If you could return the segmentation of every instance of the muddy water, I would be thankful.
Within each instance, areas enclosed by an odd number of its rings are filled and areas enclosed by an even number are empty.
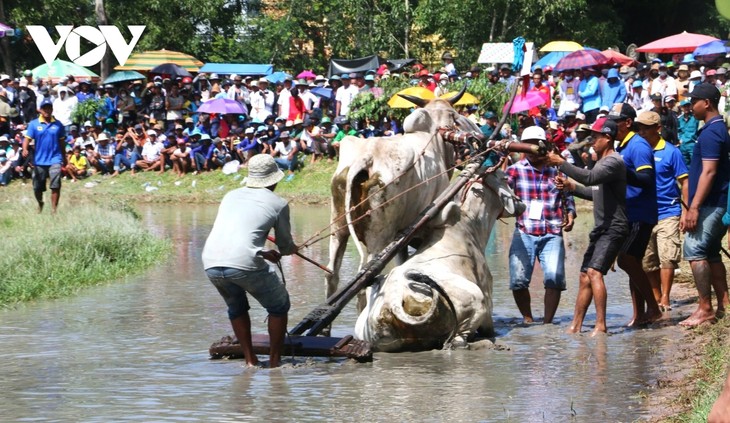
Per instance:
[[[2,421],[305,421],[339,420],[366,421],[629,421],[648,416],[641,393],[657,379],[663,344],[676,336],[674,328],[628,331],[621,329],[630,317],[627,280],[621,271],[607,276],[609,336],[600,339],[562,334],[571,317],[576,291],[577,267],[585,245],[590,217],[583,216],[574,232],[568,235],[568,291],[563,294],[555,325],[521,327],[508,285],[507,253],[513,225],[498,224],[487,251],[495,281],[495,314],[502,350],[445,351],[399,354],[376,354],[374,363],[365,364],[319,359],[287,358],[284,369],[243,370],[240,361],[208,361],[207,347],[230,330],[223,301],[204,276],[200,260],[201,249],[215,216],[215,206],[142,206],[145,223],[158,234],[173,239],[175,247],[167,263],[126,281],[90,289],[73,298],[39,302],[0,312],[0,408]],[[322,300],[324,290],[322,272],[297,258],[285,258],[284,267],[292,301],[290,327]],[[326,224],[327,208],[294,207],[293,224],[297,241],[305,238]],[[332,334],[343,335],[352,332],[356,315],[351,306],[337,320]],[[264,312],[255,304],[251,314],[255,332],[265,332]],[[541,285],[532,283],[534,316],[542,316]],[[326,262],[326,242],[306,252],[315,260]],[[349,249],[344,272],[353,275],[356,264],[355,250]],[[586,323],[593,324],[594,315],[591,308]]]

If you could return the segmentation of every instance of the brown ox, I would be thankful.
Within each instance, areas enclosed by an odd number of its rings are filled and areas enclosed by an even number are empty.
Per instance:
[[[332,197],[331,218],[333,229],[329,249],[330,258],[328,267],[335,273],[326,277],[326,293],[328,297],[335,292],[339,283],[339,273],[348,238],[351,234],[361,256],[360,268],[395,238],[398,232],[406,228],[415,221],[421,211],[431,203],[448,185],[451,173],[447,171],[454,159],[453,147],[445,142],[438,133],[439,127],[454,127],[467,132],[478,132],[479,128],[468,119],[458,114],[452,105],[460,99],[465,89],[449,100],[435,99],[428,102],[408,96],[403,96],[422,107],[410,114],[404,121],[405,134],[391,137],[377,137],[365,139],[354,137],[345,137],[340,143],[340,161],[331,182]],[[414,189],[408,190],[433,177],[433,179]],[[346,219],[337,219],[344,215]]]

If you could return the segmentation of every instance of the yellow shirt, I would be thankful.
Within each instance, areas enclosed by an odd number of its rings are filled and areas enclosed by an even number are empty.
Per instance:
[[[72,155],[69,161],[69,163],[79,170],[87,170],[88,168],[88,163],[87,159],[83,155],[79,155],[78,158],[76,155]]]

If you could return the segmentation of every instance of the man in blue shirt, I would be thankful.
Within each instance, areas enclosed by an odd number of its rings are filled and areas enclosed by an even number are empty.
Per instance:
[[[681,259],[681,243],[679,225],[682,212],[681,202],[688,198],[688,170],[678,149],[661,137],[661,119],[658,113],[651,111],[644,111],[637,118],[637,130],[640,135],[647,140],[654,150],[658,213],[658,223],[653,229],[647,250],[643,262],[643,266],[653,290],[654,296],[662,311],[671,310],[669,299],[674,273]],[[681,191],[677,184],[681,184]]]
[[[35,197],[38,203],[39,214],[44,207],[43,194],[46,189],[46,182],[50,178],[52,213],[56,213],[60,196],[61,184],[61,168],[66,165],[65,146],[65,140],[66,134],[64,126],[52,116],[53,112],[53,102],[47,98],[40,103],[40,116],[29,123],[23,144],[22,155],[25,159],[30,153],[30,140],[34,141],[33,158],[34,165],[32,178]]]
[[[685,164],[689,167],[692,157],[692,152],[694,148],[697,136],[698,126],[699,122],[694,116],[691,108],[691,104],[689,100],[686,99],[681,102],[680,101],[681,113],[678,119],[678,136],[680,144],[679,148],[682,154]]]
[[[642,261],[654,227],[657,222],[657,201],[653,151],[648,142],[632,130],[636,116],[634,108],[626,103],[616,103],[609,114],[609,118],[616,122],[618,129],[616,139],[621,142],[616,150],[622,157],[625,163],[627,174],[626,201],[626,211],[630,228],[630,233],[618,256],[617,263],[629,276],[634,313],[629,326],[651,323],[661,318],[662,314],[654,297],[651,286],[642,266]]]
[[[699,296],[698,306],[691,316],[678,324],[688,327],[694,327],[723,315],[728,304],[728,290],[726,278],[726,269],[721,260],[720,252],[722,239],[726,231],[722,219],[727,204],[728,194],[730,139],[722,116],[717,109],[720,98],[720,92],[713,84],[702,83],[695,86],[688,95],[691,99],[692,110],[696,118],[705,122],[704,126],[699,130],[689,169],[689,207],[681,223],[681,228],[685,233],[684,258],[689,261],[695,281]],[[717,313],[713,312],[711,297],[711,288],[714,288],[717,299]]]
[[[601,104],[601,93],[599,81],[595,74],[595,69],[591,68],[583,70],[583,79],[580,83],[579,88],[579,96],[582,100],[581,109],[585,116],[586,123],[591,124],[596,120]]]

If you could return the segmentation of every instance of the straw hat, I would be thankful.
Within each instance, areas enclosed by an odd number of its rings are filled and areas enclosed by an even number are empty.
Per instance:
[[[257,154],[249,160],[248,167],[247,187],[254,188],[265,188],[276,184],[284,178],[284,174],[278,167],[273,157],[267,154]]]

